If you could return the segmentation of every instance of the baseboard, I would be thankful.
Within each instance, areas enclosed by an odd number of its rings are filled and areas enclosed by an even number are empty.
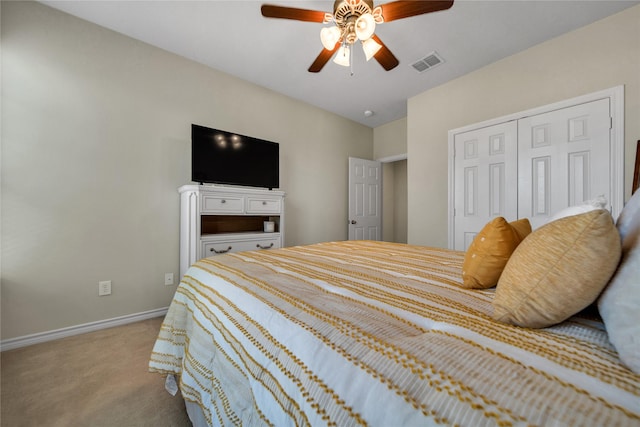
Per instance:
[[[168,312],[168,307],[137,313],[74,326],[55,330],[8,339],[0,341],[0,351],[11,350],[36,344],[72,336],[123,325],[153,318],[163,316]]]

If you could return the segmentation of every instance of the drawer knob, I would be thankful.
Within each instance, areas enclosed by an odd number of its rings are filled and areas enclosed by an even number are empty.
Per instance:
[[[222,254],[230,251],[233,248],[230,246],[226,249],[216,250],[214,247],[210,248],[211,253],[212,252],[215,252],[217,254]]]
[[[223,198],[221,201],[222,204],[225,204],[226,202],[225,198],[224,200]]]
[[[273,241],[271,244],[267,246],[263,246],[258,243],[256,246],[257,248],[262,249],[269,249],[273,247],[274,245]]]
[[[266,205],[267,203],[268,202],[264,201],[263,200],[262,205]]]

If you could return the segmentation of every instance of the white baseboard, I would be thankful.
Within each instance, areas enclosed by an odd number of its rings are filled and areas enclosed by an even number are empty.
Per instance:
[[[11,350],[27,346],[72,336],[123,325],[153,318],[163,316],[168,312],[168,307],[122,316],[60,329],[13,338],[0,341],[0,351]]]

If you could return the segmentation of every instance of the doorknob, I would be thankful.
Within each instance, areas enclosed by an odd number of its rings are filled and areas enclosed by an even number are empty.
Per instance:
[[[358,222],[356,220],[352,220],[351,219],[350,224],[355,224]]]

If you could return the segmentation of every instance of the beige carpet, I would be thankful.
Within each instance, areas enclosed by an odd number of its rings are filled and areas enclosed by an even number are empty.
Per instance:
[[[9,351],[2,352],[0,368],[1,380],[0,423],[3,427],[28,426],[191,426],[179,394],[174,398],[164,390],[164,377],[148,372],[148,359],[163,318],[156,318],[127,325]]]

